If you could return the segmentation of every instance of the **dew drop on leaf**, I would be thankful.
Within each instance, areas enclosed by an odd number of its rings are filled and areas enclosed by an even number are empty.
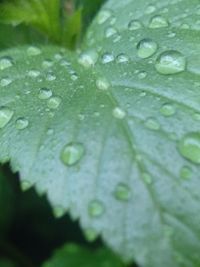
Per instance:
[[[3,70],[13,66],[13,62],[12,58],[8,57],[4,57],[0,58],[0,70]]]
[[[124,53],[122,53],[118,55],[116,59],[116,62],[119,63],[126,63],[130,60],[129,59]]]
[[[151,56],[157,51],[158,47],[157,43],[151,39],[150,39],[146,38],[148,39],[143,39],[138,43],[137,48],[137,55],[141,58],[143,59],[148,58]]]
[[[128,25],[128,29],[131,31],[137,30],[141,28],[142,28],[143,25],[142,24],[139,20],[131,20]]]
[[[110,85],[108,81],[104,78],[100,78],[96,80],[96,85],[99,90],[108,90],[108,89]]]
[[[18,118],[15,123],[15,125],[16,129],[21,130],[22,130],[28,127],[29,123],[29,122],[26,118],[20,117],[22,118]]]
[[[14,112],[10,109],[6,107],[0,107],[0,128],[4,128],[9,122],[13,116]]]
[[[150,14],[156,11],[156,7],[154,5],[151,5],[147,6],[147,7],[145,11],[146,14]]]
[[[79,64],[85,67],[86,68],[88,68],[95,65],[97,61],[98,57],[98,53],[94,50],[89,50],[85,52],[80,55],[78,59]]]
[[[178,144],[178,147],[179,151],[183,157],[189,160],[194,163],[199,164],[200,164],[200,133],[190,133],[183,136],[183,137]]]
[[[26,180],[22,180],[21,183],[21,187],[22,191],[26,191],[32,187],[30,186],[32,186],[30,182]]]
[[[0,82],[0,86],[4,87],[7,86],[12,83],[12,79],[8,78],[2,78]]]
[[[131,192],[129,187],[125,184],[123,183],[119,183],[116,187],[114,193],[114,195],[117,200],[123,201],[127,201],[129,200],[131,196]]]
[[[97,22],[98,24],[102,24],[106,22],[111,16],[111,12],[108,10],[102,10],[99,14],[97,18]]]
[[[56,218],[58,218],[62,217],[65,213],[65,211],[63,207],[59,206],[55,206],[53,209],[53,213]]]
[[[88,212],[91,217],[98,217],[102,215],[103,215],[104,211],[105,213],[105,208],[103,204],[99,201],[98,200],[94,200],[90,202],[88,208]]]
[[[155,130],[159,130],[160,129],[160,125],[155,119],[151,118],[150,118],[146,120],[145,124],[148,129]]]
[[[162,115],[168,117],[174,115],[176,111],[174,107],[175,106],[173,106],[169,104],[165,104],[161,107],[160,111]]]
[[[182,72],[186,69],[186,60],[184,56],[180,52],[173,50],[168,50],[170,51],[166,51],[160,54],[156,61],[156,62],[155,66],[157,71],[161,74],[166,74],[166,75],[170,74],[174,74]]]
[[[48,74],[47,72],[46,80],[49,81],[55,81],[56,79],[56,75],[51,72],[49,72]]]
[[[152,17],[149,24],[149,28],[157,28],[168,27],[169,25],[169,23],[165,17],[159,15],[155,15],[157,16]]]
[[[59,106],[61,102],[62,101],[60,97],[55,96],[53,97],[52,97],[48,100],[47,105],[50,109],[57,109]]]
[[[189,167],[185,166],[181,168],[180,173],[180,177],[184,180],[190,179],[192,175],[192,171]]]
[[[28,71],[27,75],[30,77],[35,78],[39,76],[40,75],[40,71],[35,70],[31,70],[29,71]]]
[[[30,46],[29,48],[28,46],[27,53],[29,56],[36,56],[40,54],[41,54],[41,49],[39,49],[39,48],[34,46]]]
[[[109,63],[113,61],[114,61],[114,56],[113,55],[109,53],[106,53],[102,55],[102,63],[105,64]]]
[[[116,34],[117,34],[117,30],[116,29],[112,27],[108,27],[107,29],[106,27],[105,33],[105,37],[108,38]]]
[[[98,236],[98,234],[96,230],[92,228],[88,228],[84,230],[84,234],[86,238],[89,242],[92,242],[96,240]]]
[[[113,110],[113,116],[118,119],[122,119],[126,116],[126,112],[119,107],[115,107]]]
[[[83,157],[85,150],[82,144],[80,143],[69,143],[62,149],[60,157],[63,164],[68,165],[66,166],[71,166],[79,162],[82,157]]]
[[[38,97],[40,98],[38,99],[44,100],[49,99],[52,95],[52,91],[50,89],[46,88],[41,88],[39,91]]]

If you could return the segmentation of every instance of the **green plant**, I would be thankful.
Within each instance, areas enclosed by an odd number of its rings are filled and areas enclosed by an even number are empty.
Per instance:
[[[20,174],[20,184],[23,192],[33,187],[43,200],[45,207],[41,209],[40,205],[33,205],[42,217],[51,218],[44,196],[46,196],[58,221],[68,212],[73,221],[78,221],[85,237],[72,238],[74,245],[69,238],[63,239],[67,244],[56,253],[51,260],[44,263],[43,267],[56,266],[126,266],[134,261],[140,266],[149,267],[200,267],[200,217],[199,213],[200,115],[199,95],[200,83],[199,75],[200,51],[199,23],[200,5],[198,0],[135,1],[131,0],[84,1],[34,0],[5,1],[0,8],[2,22],[11,25],[10,31],[19,31],[23,37],[19,43],[24,44],[5,49],[7,43],[2,44],[3,49],[0,54],[0,159],[2,163],[10,162],[12,171]],[[42,235],[51,240],[51,231],[56,228],[47,227],[48,223],[41,219],[37,225],[43,225]],[[17,251],[12,260],[27,266],[33,265]],[[99,239],[120,258],[101,248]],[[2,176],[12,177],[7,167],[2,167]],[[2,243],[2,249],[6,250],[5,256],[14,250]],[[53,251],[56,245],[52,244],[46,255]],[[30,211],[32,206],[27,202],[26,212]],[[67,222],[66,228],[62,225],[61,232],[66,234]],[[44,260],[42,256],[36,260],[40,264]],[[73,227],[68,217],[69,228]],[[91,251],[93,247],[97,248],[92,255]],[[85,243],[85,239],[94,244]],[[40,232],[40,227],[33,228]],[[97,13],[91,24],[92,17]],[[1,196],[7,198],[7,193]]]

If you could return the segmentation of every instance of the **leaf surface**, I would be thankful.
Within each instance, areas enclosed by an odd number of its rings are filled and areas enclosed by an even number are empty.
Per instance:
[[[199,196],[200,180],[199,169],[200,159],[200,111],[199,83],[200,41],[198,24],[199,4],[198,0],[186,1],[123,1],[110,0],[100,12],[89,30],[81,53],[74,54],[55,47],[48,46],[41,48],[27,47],[4,51],[0,63],[1,74],[0,105],[0,142],[1,148],[0,157],[2,162],[10,160],[14,170],[19,171],[24,189],[34,184],[38,192],[47,194],[57,216],[69,211],[72,217],[79,220],[87,238],[92,241],[100,234],[106,243],[126,260],[134,260],[142,266],[149,267],[176,267],[181,266],[192,267],[200,265],[200,214]]]

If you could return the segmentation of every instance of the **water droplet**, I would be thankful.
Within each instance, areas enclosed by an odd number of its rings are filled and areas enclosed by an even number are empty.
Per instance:
[[[41,88],[39,91],[39,96],[38,94],[39,99],[44,100],[49,99],[52,95],[52,91],[50,89],[46,88]]]
[[[146,14],[150,14],[156,11],[156,7],[152,5],[150,5],[146,8],[145,12]]]
[[[192,175],[192,171],[189,167],[185,166],[181,168],[180,173],[180,177],[184,180],[190,179]]]
[[[109,63],[113,61],[114,61],[114,56],[112,54],[106,53],[104,55],[103,53],[102,59],[102,63],[105,64]]]
[[[53,208],[53,213],[56,218],[61,218],[65,213],[65,209],[64,208],[60,206],[57,206]]]
[[[6,107],[0,107],[0,129],[4,128],[9,122],[13,116],[14,112],[8,108]]]
[[[151,183],[152,185],[152,178],[150,174],[145,172],[145,173],[142,174],[143,179],[145,182],[145,183],[150,185]]]
[[[118,55],[116,61],[118,63],[127,63],[129,60],[127,56],[123,53],[122,53]]]
[[[86,238],[89,242],[92,242],[96,240],[98,236],[98,234],[96,230],[92,228],[89,228],[85,230],[84,233],[84,234]]]
[[[162,74],[174,74],[179,73],[184,71],[186,67],[186,60],[184,56],[179,52],[178,51],[170,50],[171,51],[166,51],[159,55],[159,56],[157,59],[156,64],[155,66],[157,71]]]
[[[26,191],[30,189],[32,185],[29,181],[23,180],[21,182],[21,187],[22,191]]]
[[[20,119],[19,117],[16,121],[15,125],[18,130],[22,130],[28,127],[29,123],[30,122],[26,119],[22,117]]]
[[[12,83],[12,80],[9,78],[2,78],[0,82],[0,86],[4,87],[7,86]]]
[[[0,70],[3,70],[13,66],[13,61],[11,57],[1,57],[0,60]]]
[[[199,164],[200,164],[200,133],[190,133],[188,134],[187,134],[179,141],[178,146],[179,151],[183,157],[184,157],[194,163]]]
[[[126,116],[126,112],[119,107],[115,107],[117,108],[114,108],[113,112],[113,116],[118,119],[122,119]]]
[[[157,51],[158,47],[157,43],[150,39],[144,39],[140,41],[137,46],[137,53],[139,57],[144,59],[149,57],[151,56]]]
[[[128,28],[130,31],[137,30],[143,27],[142,23],[138,20],[133,20],[129,22],[128,27]]]
[[[54,63],[52,62],[54,61],[48,60],[44,60],[42,63],[42,67],[44,68],[48,68],[52,67]]]
[[[97,21],[98,24],[102,24],[106,22],[111,16],[111,12],[108,10],[104,10],[100,11],[100,12],[98,16]]]
[[[50,109],[57,109],[59,106],[61,102],[61,98],[56,96],[52,97],[48,100],[47,105]]]
[[[149,118],[145,123],[146,127],[152,130],[159,130],[160,129],[160,125],[155,119],[151,118]]]
[[[47,72],[46,80],[48,81],[52,81],[56,80],[56,75],[54,73],[50,72],[48,74]]]
[[[106,27],[105,34],[106,38],[108,38],[116,34],[117,34],[117,30],[116,29],[112,27],[108,27],[107,29]]]
[[[147,74],[145,71],[140,71],[138,74],[138,78],[141,79],[142,79],[146,78]]]
[[[130,199],[131,195],[131,191],[129,187],[125,184],[124,183],[120,183],[116,186],[115,190],[114,195],[117,200],[124,201],[128,201]]]
[[[79,143],[73,143],[73,142],[68,144],[62,149],[60,157],[62,161],[65,165],[70,166],[76,164],[83,156],[85,151],[83,145]]]
[[[94,50],[89,50],[85,52],[80,55],[78,60],[79,64],[80,64],[85,67],[88,68],[95,65],[97,61],[98,57],[98,53]]]
[[[91,217],[98,217],[102,215],[105,211],[104,205],[99,201],[98,200],[94,200],[90,202],[88,208],[88,212]]]
[[[75,81],[79,78],[78,77],[77,73],[73,72],[71,75],[71,80]]]
[[[167,117],[170,116],[174,115],[176,111],[174,107],[175,106],[173,106],[169,104],[164,104],[161,108],[160,110],[161,114]]]
[[[39,48],[34,46],[30,46],[27,50],[27,54],[30,56],[36,56],[40,54],[41,54],[41,49],[39,49]]]
[[[149,24],[149,28],[157,28],[168,27],[169,25],[169,23],[166,18],[163,17],[159,15],[155,15],[157,16],[152,17],[152,19],[151,19]]]
[[[96,84],[97,88],[101,90],[107,90],[108,89],[110,85],[106,79],[104,78],[99,78],[101,79],[97,79]]]
[[[34,70],[29,70],[31,71],[27,71],[29,72],[27,73],[29,77],[35,78],[39,76],[40,75],[40,71]]]

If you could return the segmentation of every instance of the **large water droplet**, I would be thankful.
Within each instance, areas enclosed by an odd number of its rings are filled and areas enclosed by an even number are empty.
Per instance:
[[[186,67],[186,60],[184,56],[180,52],[172,50],[168,50],[170,51],[166,51],[159,55],[159,56],[157,59],[155,66],[157,71],[162,74],[174,74],[179,73],[184,71]]]
[[[88,68],[92,66],[94,66],[97,61],[98,57],[98,53],[94,50],[89,50],[85,52],[80,55],[78,60],[79,64],[80,64],[85,67]]]
[[[139,57],[144,59],[149,57],[153,55],[157,50],[158,46],[157,43],[150,39],[144,39],[140,41],[137,46],[137,53]]]
[[[99,201],[98,200],[94,200],[90,202],[88,208],[88,212],[91,217],[98,217],[102,215],[105,211],[104,205]]]
[[[115,190],[114,195],[117,200],[124,201],[128,201],[130,199],[131,195],[131,191],[129,187],[125,184],[124,183],[120,183],[116,186]]]
[[[39,48],[34,46],[30,46],[27,50],[27,54],[30,56],[36,56],[40,54],[41,54],[41,49],[39,49]]]
[[[141,29],[143,25],[142,24],[139,20],[133,20],[131,21],[130,21],[128,25],[128,29],[131,31],[140,29],[140,27]]]
[[[28,127],[29,123],[29,122],[26,118],[20,117],[22,118],[18,118],[16,121],[15,125],[18,130],[22,130]]]
[[[0,70],[3,70],[8,68],[12,66],[13,66],[13,62],[12,58],[8,57],[1,57],[0,60]]]
[[[194,163],[199,164],[200,164],[200,133],[190,133],[183,136],[183,137],[180,141],[178,145],[178,148],[182,156]]]
[[[0,128],[4,128],[9,122],[13,116],[14,112],[13,111],[6,107],[0,107]]]
[[[104,78],[100,78],[96,80],[96,85],[98,89],[103,90],[107,90],[108,89],[110,85],[108,81],[106,81],[108,80]]]
[[[61,102],[62,101],[60,97],[55,96],[53,97],[52,97],[48,100],[47,105],[50,109],[57,109],[59,106]]]
[[[39,96],[38,94],[39,99],[44,100],[49,99],[52,95],[52,91],[50,89],[46,88],[41,88],[39,91]]]
[[[83,145],[79,143],[69,143],[62,149],[60,157],[62,161],[65,165],[70,166],[76,164],[83,156],[85,151]]]
[[[119,107],[115,107],[117,108],[114,108],[113,112],[113,116],[118,119],[122,119],[126,116],[126,112]]]
[[[164,104],[161,108],[160,110],[161,114],[167,117],[174,115],[176,111],[174,107],[175,106],[173,106],[169,104]]]
[[[159,15],[155,15],[157,16],[152,17],[152,19],[151,19],[149,24],[149,28],[157,28],[168,27],[169,25],[169,23],[166,18],[163,17]]]

